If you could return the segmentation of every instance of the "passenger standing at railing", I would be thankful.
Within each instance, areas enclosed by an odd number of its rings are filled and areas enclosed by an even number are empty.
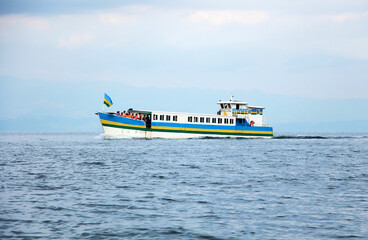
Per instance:
[[[120,116],[120,112],[118,110],[116,114],[118,116]]]

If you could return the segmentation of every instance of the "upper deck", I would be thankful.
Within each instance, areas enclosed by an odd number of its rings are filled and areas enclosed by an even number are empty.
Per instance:
[[[263,121],[263,115],[264,107],[256,106],[250,106],[247,102],[236,100],[233,99],[232,95],[229,101],[220,101],[216,103],[220,105],[220,109],[218,112],[219,115],[224,116],[234,117],[237,119],[245,119],[248,123],[252,123],[253,126],[265,126],[265,123]]]
[[[220,110],[215,114],[184,113],[178,112],[153,111],[141,110],[136,110],[130,109],[129,112],[145,114],[150,114],[151,116],[152,122],[171,123],[200,124],[234,126],[238,124],[243,124],[255,126],[267,126],[263,121],[263,113],[264,107],[254,106],[249,106],[247,102],[235,100],[231,97],[229,101],[220,101],[216,103],[220,105]]]

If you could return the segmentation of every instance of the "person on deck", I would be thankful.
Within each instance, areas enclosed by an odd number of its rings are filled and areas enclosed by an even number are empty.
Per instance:
[[[116,114],[118,116],[120,116],[120,112],[118,110]]]

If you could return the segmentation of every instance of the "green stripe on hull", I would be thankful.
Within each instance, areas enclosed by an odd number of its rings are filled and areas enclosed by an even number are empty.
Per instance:
[[[211,131],[205,132],[201,131],[189,130],[185,131],[181,130],[177,130],[159,129],[151,129],[132,127],[124,126],[120,126],[109,124],[101,124],[104,126],[127,129],[144,131],[161,132],[165,132],[182,133],[201,134],[221,135],[225,135],[242,136],[264,136],[271,137],[274,135],[272,134],[268,134],[250,133],[236,133],[216,132],[209,132]]]

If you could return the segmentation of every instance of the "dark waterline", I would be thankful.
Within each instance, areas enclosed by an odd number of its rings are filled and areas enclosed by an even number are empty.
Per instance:
[[[106,138],[97,133],[0,133],[1,162],[0,160],[0,238],[37,239],[232,239],[368,239],[368,134],[281,134],[272,139],[205,139],[171,140],[156,139],[150,140],[127,140]]]

